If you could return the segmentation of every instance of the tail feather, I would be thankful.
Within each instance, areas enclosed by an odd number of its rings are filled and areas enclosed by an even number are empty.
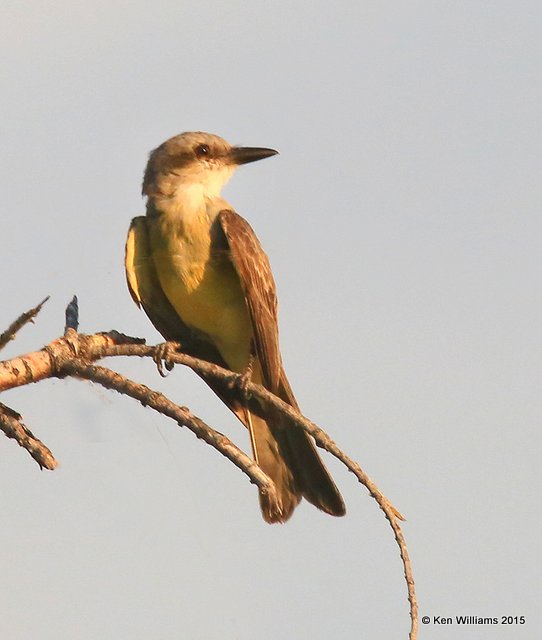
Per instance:
[[[346,511],[343,499],[330,474],[320,458],[313,440],[305,431],[288,426],[284,426],[280,431],[279,439],[283,441],[282,448],[289,450],[285,456],[294,472],[296,483],[303,496],[313,505],[331,515],[338,516],[344,515]],[[299,411],[299,408],[283,369],[281,373],[280,386],[278,395],[283,400]]]
[[[312,438],[304,431],[291,426],[284,417],[277,413],[266,420],[248,412],[246,423],[250,431],[254,456],[261,468],[275,483],[282,509],[280,514],[274,513],[265,497],[260,494],[260,504],[264,519],[268,522],[285,522],[291,515],[302,496],[322,511],[335,516],[345,515],[345,507],[342,497],[330,475],[319,456]],[[278,396],[297,410],[298,406],[284,371],[282,370]]]
[[[296,481],[291,467],[286,461],[284,449],[276,435],[264,419],[246,410],[246,423],[250,432],[254,458],[261,468],[271,479],[275,485],[278,498],[278,512],[275,505],[270,503],[266,495],[259,493],[260,506],[264,520],[269,523],[284,522],[289,519],[301,498],[301,493],[296,485]]]

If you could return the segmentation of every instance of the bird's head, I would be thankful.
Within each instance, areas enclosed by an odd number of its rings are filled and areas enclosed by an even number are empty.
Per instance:
[[[238,166],[278,154],[275,150],[266,148],[233,146],[221,137],[203,132],[186,132],[169,139],[151,152],[144,176],[142,189],[143,195],[150,197],[173,198],[179,189],[195,186],[200,187],[206,195],[211,197],[219,195],[222,188]]]

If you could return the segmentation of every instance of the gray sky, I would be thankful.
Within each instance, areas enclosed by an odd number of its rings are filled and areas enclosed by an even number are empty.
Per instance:
[[[116,329],[157,343],[161,337],[131,301],[124,282],[123,245],[130,218],[144,211],[139,188],[148,152],[172,134],[195,129],[216,133],[235,143],[277,148],[282,155],[239,170],[224,194],[256,230],[271,259],[279,292],[282,350],[288,374],[304,412],[332,435],[408,518],[404,528],[414,568],[421,615],[527,616],[525,626],[423,626],[420,638],[536,638],[540,627],[540,454],[542,327],[541,281],[541,8],[538,2],[250,2],[18,2],[6,1],[2,6],[0,156],[4,215],[0,245],[3,273],[0,329],[50,293],[51,299],[34,326],[26,327],[2,357],[37,349],[62,333],[64,307],[75,292],[79,297],[82,332]],[[0,530],[0,635],[11,640],[38,638],[195,640],[407,638],[409,620],[402,566],[390,528],[368,493],[335,460],[325,457],[347,501],[348,517],[337,521],[303,503],[286,526],[267,526],[260,517],[256,491],[236,468],[192,436],[130,401],[80,381],[49,381],[3,395],[62,463],[57,472],[42,472],[15,443],[0,438],[2,526]],[[130,376],[162,390],[248,449],[245,430],[192,373],[178,369],[162,381],[151,362],[118,360],[109,363]]]

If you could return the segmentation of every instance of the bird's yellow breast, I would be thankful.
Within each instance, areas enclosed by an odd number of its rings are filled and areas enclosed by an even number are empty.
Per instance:
[[[185,323],[208,335],[218,348],[229,367],[242,372],[249,362],[252,336],[250,317],[239,278],[227,251],[215,249],[212,242],[209,221],[205,214],[181,221],[160,217],[150,221],[150,241],[152,254],[160,283],[167,298]]]

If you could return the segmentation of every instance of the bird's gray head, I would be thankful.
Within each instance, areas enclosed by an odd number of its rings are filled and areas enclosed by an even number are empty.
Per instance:
[[[186,132],[169,139],[151,152],[144,176],[142,191],[144,196],[162,198],[173,198],[179,189],[196,187],[201,189],[205,195],[218,196],[221,189],[239,165],[262,159],[277,154],[275,150],[266,148],[233,146],[221,137],[203,132]]]

